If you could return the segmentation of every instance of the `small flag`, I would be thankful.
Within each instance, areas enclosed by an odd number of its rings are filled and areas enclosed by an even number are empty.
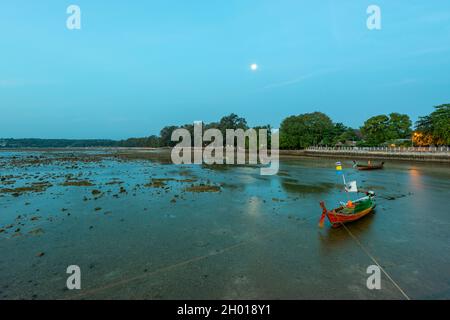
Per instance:
[[[341,162],[336,162],[336,170],[338,174],[342,174],[342,167]]]
[[[352,181],[348,183],[347,182],[345,189],[348,192],[358,192],[356,181]]]

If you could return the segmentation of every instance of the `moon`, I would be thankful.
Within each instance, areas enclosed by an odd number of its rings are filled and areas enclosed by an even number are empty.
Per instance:
[[[254,63],[250,65],[250,69],[253,71],[256,71],[258,69],[258,65],[255,63]]]

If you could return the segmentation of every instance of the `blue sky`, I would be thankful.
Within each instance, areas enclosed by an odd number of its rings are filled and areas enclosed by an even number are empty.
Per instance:
[[[394,111],[409,114],[413,120],[432,111],[434,105],[450,102],[450,1],[379,1],[221,0],[153,0],[147,1],[53,0],[29,1],[16,0],[0,2],[0,137],[81,138],[123,138],[156,134],[164,125],[190,123],[195,120],[212,121],[232,112],[247,118],[250,125],[268,123],[277,128],[285,116],[315,111],[326,112],[334,120],[357,128],[370,116]],[[381,7],[382,29],[369,31],[366,26],[366,9],[372,3]],[[81,7],[81,30],[67,30],[66,25],[66,9],[71,3]],[[260,67],[255,73],[250,70],[250,63],[257,63]]]

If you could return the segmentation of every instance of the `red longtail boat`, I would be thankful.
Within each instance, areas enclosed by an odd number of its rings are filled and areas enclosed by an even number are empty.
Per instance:
[[[373,211],[376,205],[374,199],[375,195],[373,191],[366,192],[367,196],[354,201],[349,201],[345,204],[343,204],[339,207],[331,210],[327,210],[323,201],[320,202],[320,206],[322,207],[322,214],[319,223],[319,227],[323,227],[325,217],[327,217],[332,225],[332,227],[338,227],[345,223],[351,222],[360,219],[368,214]]]

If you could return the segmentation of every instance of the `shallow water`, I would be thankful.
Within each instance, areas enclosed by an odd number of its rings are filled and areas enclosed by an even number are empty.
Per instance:
[[[378,197],[376,213],[347,226],[353,237],[343,228],[331,229],[328,223],[322,230],[316,226],[321,212],[318,202],[323,199],[330,208],[347,199],[332,160],[292,158],[282,159],[279,174],[275,176],[260,176],[258,167],[173,165],[159,157],[107,157],[107,151],[83,153],[77,151],[45,152],[0,152],[0,196],[0,263],[0,299],[34,298],[93,299],[117,298],[174,299],[311,299],[404,299],[399,287],[412,299],[450,299],[450,218],[446,200],[450,195],[450,169],[448,165],[407,163],[387,163],[383,171],[361,172],[353,170],[350,161],[343,163],[347,180],[357,180],[359,186],[374,190]],[[368,290],[366,268],[376,262],[382,266],[395,283],[382,273],[381,290]],[[81,266],[82,290],[66,290],[66,268],[70,265]],[[44,190],[17,192],[11,190],[36,183],[44,183]],[[89,186],[63,186],[68,182],[88,181]],[[200,185],[207,187],[205,192],[195,192]]]

